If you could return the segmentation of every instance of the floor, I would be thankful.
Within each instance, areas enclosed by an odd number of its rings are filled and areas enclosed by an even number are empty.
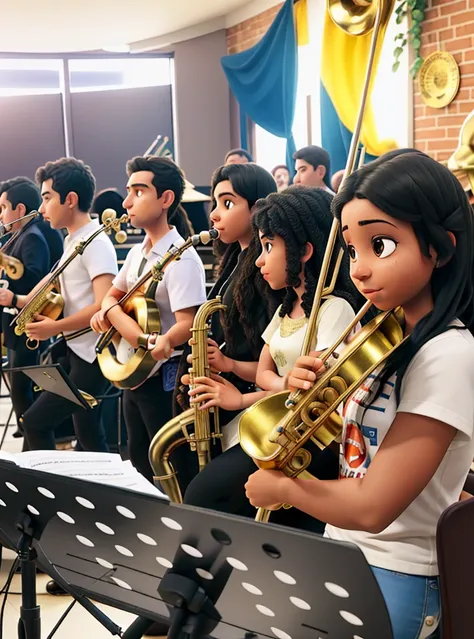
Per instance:
[[[112,636],[99,622],[80,606],[76,604],[58,631],[54,635],[55,639],[104,639]],[[41,609],[41,624],[42,628],[41,639],[46,639],[49,635],[61,616],[72,602],[71,598],[66,596],[54,597],[46,594],[46,584],[49,579],[46,575],[37,575],[37,585],[38,603]],[[15,575],[5,607],[3,631],[0,635],[7,639],[17,639],[17,626],[20,613],[21,601],[20,591],[21,585],[19,575]],[[97,604],[99,608],[117,624],[125,630],[135,619],[134,615],[101,604]],[[0,571],[0,591],[5,582],[15,556],[13,552],[3,549],[3,560]],[[12,434],[15,428],[9,427],[3,450],[13,453],[20,452],[22,443],[22,439],[13,439]],[[11,404],[8,399],[0,399],[0,425],[7,422]],[[4,597],[0,595],[0,606],[2,605]],[[0,426],[0,437],[4,429]]]

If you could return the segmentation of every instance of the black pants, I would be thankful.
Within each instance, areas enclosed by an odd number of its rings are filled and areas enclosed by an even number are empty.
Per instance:
[[[151,442],[156,433],[172,418],[172,406],[173,390],[164,390],[162,370],[160,369],[158,373],[136,389],[124,391],[123,398],[124,413],[128,438],[128,448],[130,460],[135,468],[152,483],[154,474],[149,462],[149,450]],[[170,460],[177,471],[180,485],[183,492],[197,471],[197,461],[187,445],[183,445],[175,450],[172,454]]]
[[[238,444],[218,456],[197,475],[189,486],[184,497],[184,503],[200,507],[242,516],[255,518],[256,510],[249,502],[245,494],[245,485],[249,476],[257,470],[255,463]],[[324,532],[324,523],[297,509],[292,508],[287,510],[283,509],[273,512],[270,519],[271,523],[279,524],[310,531],[321,534]],[[321,452],[314,447],[308,447],[313,455],[313,459],[308,470],[320,479],[337,479],[338,467],[338,459],[329,449]]]
[[[99,418],[98,407],[89,411],[57,395],[44,391],[23,416],[23,426],[25,433],[25,450],[55,450],[55,444],[54,429],[68,417],[73,416],[74,429],[83,451],[107,452],[108,448],[103,427]],[[93,363],[86,362],[68,348],[66,360],[61,362],[68,373],[70,378],[79,389],[94,396],[103,394],[108,386],[108,382],[103,376],[96,359]]]
[[[20,419],[32,405],[34,401],[33,384],[32,380],[23,372],[15,372],[9,374],[10,384],[10,392],[13,409],[16,416],[17,423],[20,428]],[[19,342],[15,349],[10,351],[10,368],[16,368],[29,366],[33,366],[38,363],[39,355],[38,349],[33,351],[28,349],[23,341]]]

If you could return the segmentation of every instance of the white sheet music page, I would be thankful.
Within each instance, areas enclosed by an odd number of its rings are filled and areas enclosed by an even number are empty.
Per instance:
[[[67,451],[31,451],[14,454],[7,453],[0,451],[0,458],[15,463],[21,467],[39,471],[72,477],[86,481],[101,483],[152,495],[169,501],[167,495],[154,486],[133,467],[130,461],[123,461],[119,454]]]

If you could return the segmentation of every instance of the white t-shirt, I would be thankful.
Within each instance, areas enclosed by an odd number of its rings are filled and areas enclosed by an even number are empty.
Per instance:
[[[287,316],[283,318],[279,316],[280,306],[275,313],[270,323],[263,333],[262,338],[269,347],[271,356],[275,363],[279,375],[283,376],[291,371],[297,359],[300,355],[309,320],[305,318],[293,320]],[[315,349],[321,351],[331,346],[337,339],[354,318],[355,314],[349,303],[344,299],[330,296],[320,308],[317,323],[317,341]],[[237,444],[239,440],[238,429],[241,413],[223,428],[222,446],[224,451]],[[344,348],[344,343],[340,348]]]
[[[176,322],[174,313],[181,310],[202,305],[206,300],[205,277],[204,265],[193,246],[184,251],[180,259],[172,262],[165,268],[163,278],[156,287],[155,298],[156,304],[160,312],[161,326],[161,334],[166,333]],[[125,293],[133,287],[141,276],[150,270],[152,266],[162,259],[172,244],[179,246],[185,241],[173,226],[153,247],[148,237],[139,245],[134,246],[129,252],[120,272],[114,280],[113,285]],[[126,362],[134,352],[133,347],[123,338],[116,354],[120,361]],[[155,374],[165,360],[158,361],[148,377]],[[180,355],[182,351],[174,350],[171,356]],[[144,258],[146,262],[139,275],[140,268]]]
[[[116,253],[113,245],[106,233],[102,232],[87,246],[83,254],[76,256],[59,277],[61,292],[65,302],[63,314],[65,318],[78,312],[95,301],[92,282],[96,277],[106,274],[116,275],[118,271]],[[77,355],[88,363],[92,363],[96,358],[95,346],[97,339],[96,334],[90,332],[67,342],[68,347]],[[92,221],[73,233],[66,236],[64,240],[64,252],[59,262],[59,266],[70,256],[80,241],[84,240],[91,236],[100,226],[97,220]],[[68,331],[66,335],[75,331]]]
[[[308,324],[308,318],[304,317],[293,319],[287,316],[283,318],[279,316],[281,305],[275,313],[270,323],[261,337],[269,347],[270,353],[277,368],[278,374],[282,377],[291,371],[297,359],[300,355]],[[316,334],[318,339],[313,350],[321,351],[329,347],[333,344],[354,318],[355,313],[349,303],[341,298],[330,296],[322,305],[318,314]]]
[[[467,329],[451,329],[432,339],[421,348],[410,363],[402,380],[400,402],[397,408],[395,394],[395,375],[388,381],[376,401],[371,403],[376,384],[374,376],[366,382],[348,403],[344,418],[344,429],[340,451],[340,476],[362,478],[365,474],[398,412],[418,414],[439,420],[453,427],[458,431],[435,474],[423,491],[394,522],[379,534],[341,529],[327,525],[325,535],[331,538],[354,543],[361,548],[370,565],[386,569],[415,575],[434,576],[438,574],[436,547],[436,527],[442,512],[458,500],[474,456],[474,338]],[[397,481],[396,471],[392,481]]]

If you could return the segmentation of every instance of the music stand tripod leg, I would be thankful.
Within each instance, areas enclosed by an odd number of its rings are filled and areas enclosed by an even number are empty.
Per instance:
[[[36,588],[36,552],[32,549],[33,537],[33,522],[29,515],[24,514],[16,521],[16,527],[21,533],[17,547],[17,551],[21,569],[22,602],[18,627],[18,633],[19,639],[41,639],[41,629],[40,608],[37,603]]]

